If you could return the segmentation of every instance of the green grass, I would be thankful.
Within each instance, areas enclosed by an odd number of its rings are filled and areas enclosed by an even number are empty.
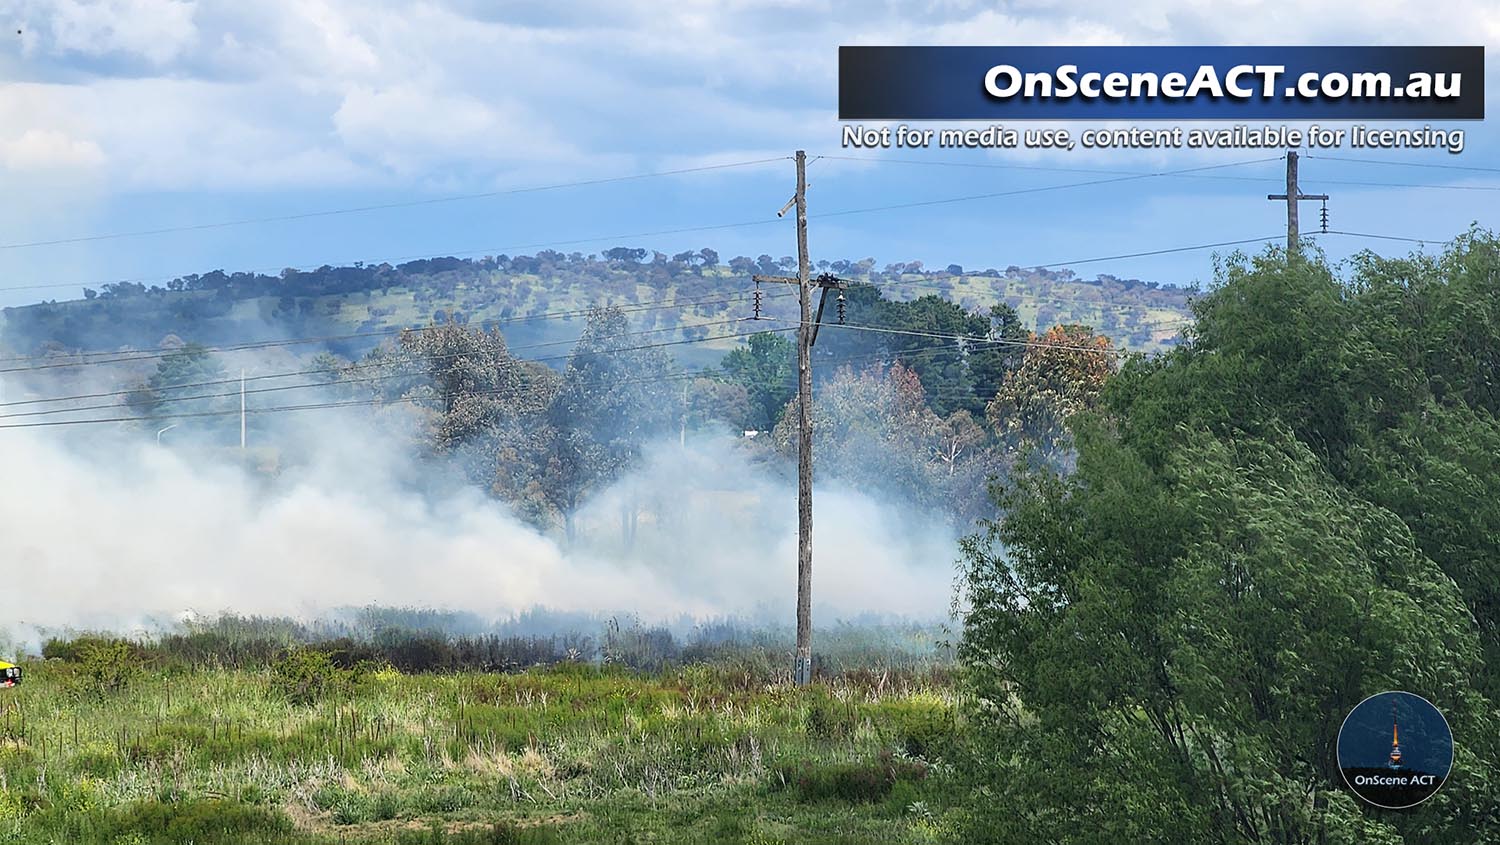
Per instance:
[[[0,840],[28,843],[643,842],[930,842],[946,829],[942,804],[950,774],[942,750],[962,728],[954,692],[939,673],[850,674],[803,689],[747,681],[734,670],[701,664],[648,676],[580,664],[516,674],[415,675],[282,663],[268,669],[132,668],[122,681],[96,663],[120,657],[84,651],[73,659],[27,663],[25,684],[0,696]],[[289,683],[286,675],[329,672],[328,684]]]

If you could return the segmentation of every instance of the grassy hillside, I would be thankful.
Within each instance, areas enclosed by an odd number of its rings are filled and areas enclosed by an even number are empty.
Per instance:
[[[298,347],[310,353],[325,349],[350,357],[377,343],[381,332],[450,319],[478,326],[501,326],[513,347],[537,347],[528,357],[561,354],[582,329],[583,319],[557,316],[601,304],[624,305],[638,330],[662,330],[662,337],[700,337],[732,331],[722,321],[751,316],[751,273],[787,273],[787,260],[735,258],[725,265],[686,254],[669,259],[658,253],[652,261],[614,249],[614,259],[544,252],[535,256],[424,260],[401,265],[326,267],[306,272],[288,270],[277,276],[217,272],[175,280],[164,288],[125,283],[84,291],[83,298],[5,309],[0,320],[0,345],[18,354],[155,347],[168,335],[212,345],[308,337],[333,338],[323,343]],[[1094,326],[1123,347],[1151,351],[1173,341],[1187,312],[1188,291],[1105,276],[1083,280],[1068,272],[1006,270],[922,272],[920,265],[895,264],[878,271],[870,261],[821,263],[820,267],[875,286],[890,300],[936,294],[973,311],[985,312],[994,304],[1007,303],[1035,330],[1070,321]],[[732,344],[731,340],[679,346],[674,352],[685,364],[709,363]],[[764,314],[773,318],[793,319],[796,305],[790,289],[768,286]],[[362,332],[373,337],[344,338]]]

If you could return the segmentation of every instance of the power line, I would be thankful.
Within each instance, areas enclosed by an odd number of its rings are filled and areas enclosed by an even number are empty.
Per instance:
[[[945,167],[1078,173],[1138,177],[1167,176],[1180,176],[1188,178],[1221,179],[1239,181],[1265,181],[1267,177],[1198,176],[1185,172],[1159,172],[1089,168],[1077,168],[990,162],[937,161],[920,159],[826,155],[819,157],[832,160],[864,163],[910,165],[934,167]],[[1226,168],[1280,160],[1276,157],[1221,164],[1213,167]]]
[[[1259,237],[1131,253],[1118,254],[1042,264],[1015,265],[1025,269],[1050,269],[1104,261],[1117,260],[1256,243],[1270,242],[1280,239],[1281,235]],[[1421,244],[1450,244],[1456,239],[1424,239],[1400,236],[1332,230],[1327,232],[1310,232],[1303,237],[1315,237],[1321,234],[1327,234],[1397,241]],[[1020,293],[1016,294],[995,294],[1000,297],[1013,296],[1047,302],[1067,302],[1105,307],[1134,308],[1122,303],[1113,303],[1103,300],[1072,299],[1035,294]],[[940,287],[929,277],[919,280],[865,281],[877,287],[913,286]],[[974,279],[973,275],[965,275],[960,278]]]
[[[390,209],[423,206],[607,184],[744,167],[786,160],[785,156],[777,157],[571,182],[405,201],[265,217],[178,226],[128,232],[91,235],[0,245],[0,251],[44,246],[61,245],[173,233],[205,230],[351,214]]]
[[[641,232],[586,237],[573,239],[505,245],[455,251],[430,251],[422,253],[382,258],[376,263],[392,263],[441,257],[455,257],[507,253],[522,249],[545,248],[653,237],[664,235],[691,233],[778,224],[785,222],[782,218],[772,218]],[[131,279],[0,287],[0,292],[7,291],[63,288],[110,284],[137,283],[174,280],[190,274],[179,274],[172,276],[142,277]],[[268,273],[286,269],[286,264],[281,267],[263,267],[237,271],[246,274]],[[317,265],[303,265],[302,273],[334,263],[324,262]],[[347,266],[354,261],[368,262],[364,259],[351,259],[336,266]]]
[[[52,427],[74,424],[90,424],[124,422],[144,422],[165,419],[197,418],[236,415],[239,410],[225,410],[127,417],[0,424],[0,428]],[[343,407],[367,406],[434,401],[442,397],[432,396],[404,396],[301,404],[245,410],[248,415]],[[705,369],[675,373],[661,377],[623,379],[617,384],[656,384],[703,377],[710,374]],[[911,357],[945,351],[950,347],[931,347],[926,349],[903,352],[896,356],[886,353],[869,353],[835,359],[831,362],[840,364],[885,357]],[[503,388],[474,391],[462,395],[469,397],[507,395],[525,390],[526,386],[509,385]],[[757,386],[791,386],[783,380],[755,380],[750,383]],[[934,388],[929,392],[935,395],[976,395],[945,388]],[[728,335],[671,343],[696,343],[728,337],[762,333],[758,331],[733,335]],[[647,349],[670,344],[654,344],[648,346],[599,351],[599,354]],[[349,382],[339,381],[299,387],[337,386]],[[795,327],[763,330],[769,332],[793,331]],[[25,415],[0,415],[0,419]],[[240,395],[232,392],[226,396]]]
[[[1003,301],[1013,298],[1037,302],[1045,305],[1059,303],[1075,305],[1087,305],[1102,308],[1141,312],[1150,311],[1153,307],[1161,310],[1174,310],[1176,306],[1160,305],[1134,305],[1103,299],[1092,299],[1054,296],[1047,294],[1023,292],[1016,293],[995,291],[990,294]],[[876,287],[919,287],[937,290],[943,290],[945,283],[927,275],[920,279],[912,280],[902,279],[864,282]],[[1012,281],[1004,276],[991,282],[983,277],[965,274],[957,277],[968,281],[971,288],[987,283],[993,286],[996,282]]]
[[[1273,181],[1275,177],[1261,177],[1216,175],[1179,171],[1159,172],[1058,167],[984,162],[958,162],[878,157],[824,156],[829,159],[856,162],[944,167],[1069,172],[1120,176],[1128,178],[1167,177],[1259,183]],[[1323,179],[1316,179],[1319,184],[1410,189],[1437,190],[1500,191],[1500,186],[1486,186],[1420,183],[1396,183]],[[1215,166],[1223,168],[1280,160],[1280,158],[1236,162]],[[1453,166],[1458,169],[1500,172],[1493,168],[1464,168]],[[1360,160],[1316,156],[1324,160],[1356,161]],[[1431,167],[1449,167],[1442,165],[1412,165]],[[1377,164],[1383,162],[1363,162]]]
[[[1276,235],[1175,247],[1145,251],[1092,257],[1044,264],[1023,265],[1031,269],[1043,269],[1184,252],[1273,241],[1282,236]],[[205,351],[218,352],[270,347],[393,334],[403,329],[388,329],[375,332],[269,341],[225,347],[209,348]],[[126,353],[97,353],[121,356],[101,361],[90,361],[51,363],[32,367],[0,368],[0,373],[80,366],[102,363],[115,363],[163,357],[177,350],[144,354]],[[721,299],[725,301],[745,297],[743,293],[705,300]],[[9,360],[36,359],[36,356],[15,356]],[[558,312],[575,316],[588,311]],[[540,317],[526,318],[522,317],[497,322],[518,321]],[[884,285],[907,284],[907,282],[885,282]],[[679,307],[674,303],[662,307]],[[80,355],[95,353],[74,353]]]
[[[22,360],[40,360],[47,363],[25,367],[0,368],[0,373],[33,371],[157,359],[167,357],[180,351],[182,347],[156,347],[144,350],[66,353],[63,357],[114,356],[102,359],[56,362],[54,356],[23,355],[0,358],[0,362]],[[330,335],[255,342],[202,348],[204,352],[222,353],[344,340],[387,337],[405,331],[429,331],[441,328],[440,324],[416,327],[399,327],[340,335]],[[693,305],[734,301],[745,298],[747,294],[733,294],[660,304],[614,305],[624,313],[687,307]],[[497,319],[489,322],[493,325],[539,320],[586,316],[594,307],[552,313]]]
[[[829,327],[955,341],[948,346],[911,350],[890,350],[832,359],[830,363],[843,363],[874,358],[890,358],[896,360],[948,351],[981,351],[1006,346],[1127,355],[1127,350],[1111,347],[1088,347],[1044,342],[899,329],[867,325],[827,323]],[[239,411],[228,410],[118,417],[0,424],[0,428],[47,427],[75,424],[94,424],[151,420],[198,418],[233,415]],[[409,396],[312,403],[247,410],[251,414],[259,414],[330,408],[380,405],[401,402],[431,401],[439,397]],[[798,324],[778,328],[716,335],[708,337],[598,350],[598,354],[614,354],[749,336],[766,332],[796,331]],[[413,375],[407,372],[373,377],[256,389],[249,393],[264,393],[292,389],[306,389],[363,383]],[[0,419],[49,415],[121,407],[112,404],[97,406],[0,415]],[[657,379],[629,380],[622,383],[657,382],[701,377],[705,370],[677,373]],[[243,395],[236,391],[223,393],[169,399],[164,401],[189,401]],[[465,396],[493,395],[521,389],[525,386],[509,386],[502,389],[469,392]],[[535,362],[571,359],[572,354],[520,360]],[[622,334],[613,337],[637,336],[663,331],[659,329]],[[419,356],[411,360],[451,357],[445,356]],[[725,321],[721,324],[746,322],[741,319]]]
[[[1105,261],[1144,257],[1255,243],[1262,243],[1281,239],[1281,235],[1268,236],[1153,250],[1104,256],[1043,264],[1020,265],[1027,268],[1040,269],[1074,266],[1081,264]]]
[[[268,387],[242,391],[238,390],[191,396],[168,397],[157,402],[184,402],[277,392],[300,389],[333,388],[404,378],[422,377],[422,373],[400,372],[364,377],[344,377],[344,372],[426,362],[461,356],[466,352],[431,356],[408,356],[395,361],[353,365],[341,369],[337,377],[329,381]],[[963,351],[974,346],[984,346],[988,341],[975,344],[958,343],[912,350],[872,352],[829,359],[833,364],[880,358],[904,358],[950,351]],[[121,408],[120,402],[87,406],[0,414],[0,419],[42,416]],[[124,390],[115,392],[51,398],[31,402],[48,402],[130,395],[137,390]],[[686,370],[658,380],[664,381],[702,377],[711,373],[713,367]],[[519,362],[535,363],[572,358],[570,354],[537,358],[513,358]],[[280,378],[307,373],[328,374],[327,369],[262,376],[254,378]],[[658,329],[610,336],[616,338],[674,330]],[[628,347],[620,349],[598,350],[598,355],[653,347]],[[238,383],[238,378],[200,384],[221,384]],[[136,419],[155,419],[160,415],[146,414]],[[718,339],[722,336],[698,339],[703,342]],[[1,406],[27,403],[0,403]],[[189,385],[175,385],[172,389],[182,388]],[[723,323],[741,323],[743,319]],[[791,329],[769,330],[767,331],[787,331]]]
[[[411,373],[399,372],[382,375],[309,384],[284,385],[203,395],[166,397],[157,400],[157,404],[167,402],[182,402],[302,389],[342,384],[380,381],[411,376]],[[736,318],[684,326],[674,326],[616,334],[610,338],[637,337],[671,331],[679,331],[743,323],[747,318]],[[461,352],[426,356],[409,356],[394,362],[374,362],[370,364],[354,364],[349,369],[376,369],[394,364],[436,361],[465,355]],[[27,416],[39,416],[120,407],[118,402],[91,406],[0,414],[0,418]],[[69,397],[56,397],[34,402],[49,402],[128,395],[138,391],[124,390],[110,393]],[[577,342],[575,338],[508,348],[507,353]],[[513,359],[534,362],[565,360],[573,356],[567,355],[526,358],[510,355]],[[262,378],[278,378],[310,373],[320,375],[327,370],[288,373],[266,376]],[[201,384],[239,383],[239,378]]]
[[[329,371],[326,367],[253,376],[243,379],[222,379],[169,385],[158,388],[136,388],[122,390],[0,402],[0,408],[102,398],[128,396],[145,389],[154,393],[235,384],[244,381],[257,381],[309,375],[326,375]],[[340,378],[334,381],[280,386],[250,390],[188,396],[170,396],[157,399],[157,403],[232,397],[244,393],[265,393],[386,380],[412,375],[406,372],[363,378]],[[384,368],[392,365],[434,361],[462,356],[462,352],[432,355],[407,356],[395,361],[356,362],[340,370],[347,373],[359,370]],[[683,326],[667,327],[626,333],[615,337],[639,336],[667,331],[694,329],[738,323],[743,319],[734,319]],[[4,414],[0,417],[37,416],[119,407],[118,402],[109,404]],[[577,342],[572,338],[510,347],[507,353]],[[1192,321],[1188,315],[1138,324],[1138,330]],[[566,359],[570,355],[521,359],[536,362]],[[930,352],[930,348],[922,350],[901,350],[898,354],[905,355]],[[966,342],[989,343],[974,337],[963,337]],[[772,295],[786,297],[794,293]]]
[[[1422,239],[1409,237],[1367,233],[1350,232],[1346,231],[1331,230],[1325,233],[1311,233],[1309,237],[1321,234],[1327,234],[1395,241],[1423,244],[1435,244],[1439,245],[1452,243],[1455,239]]]
[[[1125,354],[1126,350],[1111,346],[1101,347],[1088,347],[1013,339],[934,332],[847,323],[822,323],[823,327],[928,338],[992,344],[1004,346],[1050,349],[1117,354]],[[782,320],[771,320],[775,322],[794,322]]]
[[[135,416],[0,424],[0,428],[50,427],[70,425],[124,422],[137,422],[146,420],[198,418],[241,414],[240,409],[224,411],[185,412],[144,417]],[[401,402],[431,401],[438,397],[400,397],[392,399],[379,398],[368,400],[355,400],[249,409],[243,413],[260,414],[339,407],[365,406]],[[788,327],[717,335],[703,338],[668,341],[638,346],[599,350],[595,354],[614,354],[743,337],[766,332],[792,331],[796,327]],[[505,391],[496,390],[492,391],[475,391],[463,395],[468,396],[493,395]],[[571,355],[556,358],[567,358]]]
[[[51,356],[12,356],[1,360],[41,360],[49,362],[41,365],[0,369],[0,373],[130,362],[165,357],[180,351],[180,347],[160,347],[150,350],[132,350],[124,352],[90,352],[68,353],[67,357],[75,358],[93,355],[110,356],[102,360],[56,362]],[[218,347],[204,347],[203,352],[228,352],[340,340],[386,337],[404,331],[428,331],[438,326],[382,329],[378,331],[266,341]],[[748,294],[731,294],[684,301],[678,300],[664,304],[642,303],[615,307],[627,313],[743,299]],[[1076,264],[1149,254],[1176,252],[1275,239],[1266,238],[1179,247],[1156,251],[1073,261],[1063,264]],[[1131,309],[1128,305],[1103,301],[1024,294],[1006,294],[1047,303],[1064,302],[1116,308]],[[590,309],[575,309],[544,314],[498,319],[490,323],[501,324],[587,315]],[[930,282],[911,280],[869,282],[878,287],[935,285]],[[61,400],[57,398],[0,403],[0,407]],[[216,382],[200,382],[176,387],[209,386]],[[88,396],[122,395],[131,391],[86,395]],[[308,370],[286,375],[315,374],[321,370]],[[1058,265],[1031,265],[1039,268]],[[257,376],[256,379],[281,376]]]
[[[1279,156],[1233,164],[1204,166],[1177,170],[1135,174],[1076,182],[971,195],[891,204],[887,205],[827,212],[814,216],[824,218],[948,204],[1092,186],[1186,174],[1195,172],[1245,164],[1279,160]]]
[[[903,159],[826,155],[813,158],[857,162],[1114,174],[1112,178],[862,208],[826,212],[815,217],[842,216],[971,201],[1161,177],[1177,177],[1264,181],[1257,177],[1207,176],[1202,171],[1275,161],[1281,156],[1169,171],[1118,171],[992,163],[941,162]],[[413,201],[181,227],[4,245],[0,249],[60,244],[306,218],[398,207],[424,205],[511,194],[526,193],[756,165],[785,159],[781,157],[550,185]],[[775,223],[777,218],[710,225],[507,245],[455,251],[434,251],[382,259],[386,263],[429,258],[435,255],[464,256],[529,249],[757,226]],[[1317,179],[1320,184],[1372,187],[1481,191],[1500,191],[1500,186],[1446,185]],[[113,280],[12,286],[0,287],[0,291],[59,289],[95,285],[170,281],[188,274]],[[1308,156],[1332,161],[1492,172],[1500,172],[1500,168],[1380,161],[1330,156]],[[287,266],[251,268],[246,273],[276,272]],[[311,265],[303,265],[305,270],[316,269]]]
[[[345,334],[284,339],[276,341],[259,341],[223,347],[204,347],[203,351],[220,352],[281,345],[296,345],[304,343],[383,337],[406,331],[428,331],[438,329],[441,325],[411,327],[394,327],[371,331]],[[671,301],[660,300],[612,306],[626,313],[684,307],[693,305],[732,301],[745,298],[744,294],[732,294],[684,300],[673,297]],[[170,354],[181,348],[161,346],[147,349],[118,351],[86,351],[67,353],[57,356],[20,355],[0,358],[0,362],[19,360],[41,360],[51,362],[57,357],[84,357],[92,355],[132,355],[159,352]],[[595,306],[484,321],[497,325],[552,319],[566,319],[578,316],[586,316],[596,308],[607,306]],[[112,363],[103,361],[90,363]]]
[[[1428,189],[1491,192],[1500,191],[1500,186],[1476,185],[1396,183],[1342,180],[1319,178],[1309,180],[1321,185],[1331,185],[1415,189]]]
[[[436,257],[452,257],[504,253],[522,249],[542,248],[720,230],[768,225],[785,222],[787,218],[769,218],[718,224],[609,235],[458,250],[430,250],[425,253],[383,258],[378,263],[392,263]],[[1136,173],[1109,178],[1079,182],[879,206],[838,210],[812,216],[819,218],[871,213],[982,200],[1015,195],[1039,193],[1142,179],[1187,174],[1206,170],[1279,160],[1275,157],[1225,164],[1150,173]],[[0,291],[85,287],[93,285],[171,281],[187,274],[117,280],[0,287]],[[237,271],[245,273],[268,273],[284,269],[286,265],[280,267],[263,267]],[[317,269],[310,265],[303,265],[307,269]],[[324,261],[319,267],[330,264]]]
[[[868,354],[862,357],[902,357],[931,354],[948,349],[959,351],[969,347],[1026,346],[1049,348],[1067,348],[1052,344],[959,335],[945,335],[885,329],[886,333],[907,334],[960,341],[949,347],[930,347],[914,350],[893,350]],[[358,378],[340,377],[332,381],[277,386],[248,390],[186,396],[175,396],[158,399],[156,403],[183,402],[294,390],[375,382],[417,375],[408,371]],[[0,408],[132,395],[143,388],[123,390],[0,403]],[[445,354],[409,356],[390,362],[353,363],[339,371],[345,374],[359,370],[376,369],[397,365],[435,361],[462,356],[462,352]],[[0,414],[0,418],[42,416],[121,407],[119,402],[87,406]],[[745,321],[741,318],[716,322],[629,332],[612,337],[631,337],[670,331],[700,328],[708,326],[736,324]],[[306,375],[328,375],[327,368],[248,376],[247,381],[285,378]],[[155,390],[177,390],[239,383],[241,379],[223,379],[166,386]],[[558,345],[575,341],[561,340],[508,348],[507,353]],[[1186,316],[1142,323],[1140,329],[1192,321]],[[529,362],[544,362],[569,359],[570,355],[516,359]],[[832,360],[835,364],[862,356]],[[702,369],[691,373],[702,374]]]
[[[1406,162],[1323,155],[1319,154],[1308,154],[1307,157],[1323,160],[1372,165],[1392,166],[1481,172],[1500,173],[1500,168],[1469,165],[1455,165],[1428,163]]]
[[[1017,265],[1030,269],[1046,269],[1073,266],[1084,264],[1185,252],[1273,241],[1279,239],[1280,235],[1190,245],[1138,252],[1107,255],[1041,264]],[[295,339],[260,343],[254,346],[272,346],[353,338],[394,333],[401,329],[351,335]],[[0,369],[0,373],[18,371],[15,369]],[[117,360],[133,360],[137,357],[151,357],[147,356],[136,356],[131,358],[122,358]],[[32,359],[36,356],[15,356],[12,360],[23,357]],[[725,300],[744,295],[728,295]],[[510,318],[517,321],[531,318]],[[99,353],[104,354],[130,354],[126,353]],[[561,312],[575,314],[586,312]],[[881,284],[897,284],[896,281]],[[225,351],[223,348],[209,351]]]
[[[136,391],[132,389],[66,396],[0,402],[0,407],[7,407],[113,396],[124,396]],[[165,386],[157,390],[175,390],[216,386],[227,384],[238,384],[238,378],[194,382]],[[325,373],[326,369],[309,369],[287,372],[250,376],[245,380],[254,381],[308,375],[317,375]],[[737,294],[730,297],[716,297],[712,299],[694,300],[674,305],[653,306],[653,308],[630,308],[623,306],[614,306],[623,312],[632,313],[636,311],[653,310],[657,307],[681,307],[687,304],[699,304],[706,301],[744,299],[745,295]],[[534,315],[524,318],[511,318],[516,321],[560,318],[588,314],[588,308],[574,311],[553,312],[543,315]],[[418,332],[435,330],[441,326],[425,326],[336,337],[375,337],[407,331]],[[329,338],[290,339],[282,343],[310,342]],[[107,364],[117,362],[112,360],[80,362],[80,365]],[[236,351],[233,349],[203,347],[202,352]],[[159,347],[156,349],[170,354],[182,348]],[[73,355],[100,354],[127,354],[123,353],[69,353]],[[451,356],[419,356],[425,360]],[[525,348],[533,348],[534,344],[523,347],[509,347],[509,351]],[[772,294],[773,297],[785,297],[793,294]],[[374,366],[356,363],[352,367]],[[21,371],[33,368],[22,368],[14,371]],[[555,341],[551,344],[568,341]],[[18,356],[24,358],[31,356]]]

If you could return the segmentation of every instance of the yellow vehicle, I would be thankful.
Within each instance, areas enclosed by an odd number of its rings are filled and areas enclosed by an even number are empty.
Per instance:
[[[20,666],[0,660],[0,688],[9,688],[18,685],[22,679],[22,671]]]

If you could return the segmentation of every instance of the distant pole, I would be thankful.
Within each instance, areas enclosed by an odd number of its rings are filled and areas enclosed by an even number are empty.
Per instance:
[[[158,446],[162,446],[162,435],[168,431],[178,426],[178,424],[171,424],[159,430],[156,434],[156,441]]]
[[[1310,195],[1301,193],[1298,181],[1298,166],[1299,156],[1296,151],[1288,151],[1286,158],[1286,192],[1282,194],[1268,194],[1268,200],[1285,201],[1287,206],[1287,256],[1300,252],[1300,239],[1298,202],[1304,200],[1322,200],[1325,204],[1329,198],[1327,194]],[[1326,213],[1324,228],[1326,232]]]
[[[796,171],[796,213],[800,323],[798,333],[798,503],[799,535],[796,651],[793,670],[795,684],[804,685],[810,682],[812,672],[811,615],[812,539],[812,388],[810,355],[814,328],[811,319],[811,287],[807,229],[806,184],[806,151],[798,150],[795,157]]]
[[[1297,200],[1300,196],[1300,190],[1298,184],[1298,164],[1299,156],[1297,152],[1291,150],[1287,156],[1286,169],[1287,249],[1289,253],[1297,250],[1300,242],[1298,204]]]
[[[241,406],[240,447],[243,452],[246,447],[246,412],[245,389],[245,370],[242,368],[240,376],[240,404]]]

